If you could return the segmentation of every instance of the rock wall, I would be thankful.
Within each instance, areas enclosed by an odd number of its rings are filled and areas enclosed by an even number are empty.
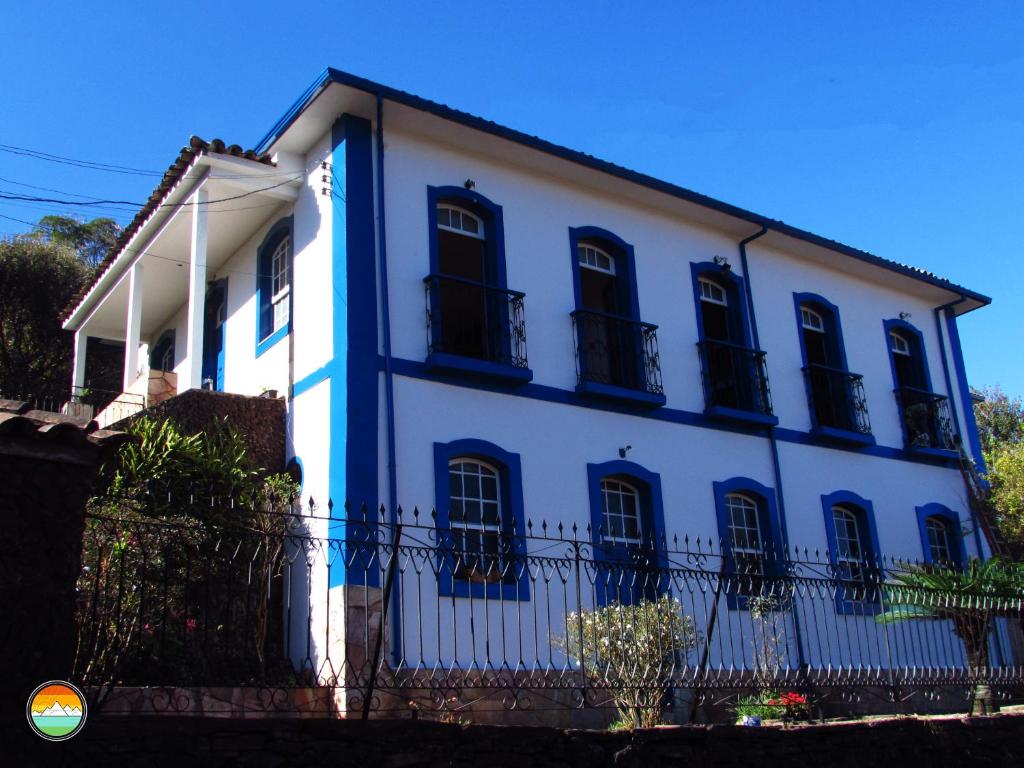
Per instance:
[[[194,433],[205,430],[214,420],[225,418],[245,435],[252,455],[258,466],[272,472],[281,472],[285,465],[286,406],[284,398],[254,397],[235,394],[193,389],[150,407],[144,414],[173,419],[185,432]]]

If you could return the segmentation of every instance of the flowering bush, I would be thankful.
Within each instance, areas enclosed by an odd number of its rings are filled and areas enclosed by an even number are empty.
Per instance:
[[[660,722],[673,674],[678,666],[700,641],[693,617],[683,614],[681,601],[666,595],[653,600],[646,600],[630,605],[614,603],[593,610],[570,613],[567,617],[566,650],[587,677],[596,685],[610,689],[619,715],[618,726],[626,728],[651,727]]]
[[[732,710],[741,719],[746,716],[767,719],[777,719],[790,720],[797,719],[807,713],[807,696],[796,692],[788,692],[780,694],[775,692],[766,692],[758,696],[751,696],[740,698]]]

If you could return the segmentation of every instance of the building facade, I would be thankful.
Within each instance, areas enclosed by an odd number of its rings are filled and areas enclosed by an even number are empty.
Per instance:
[[[288,398],[288,453],[302,469],[303,496],[318,503],[437,509],[436,525],[461,555],[460,570],[436,578],[438,595],[529,601],[519,581],[487,576],[502,567],[502,544],[540,522],[578,526],[607,557],[687,536],[718,541],[736,569],[756,577],[797,547],[820,551],[848,581],[883,554],[916,560],[960,562],[987,552],[970,513],[959,461],[982,462],[957,330],[957,316],[987,304],[988,298],[937,277],[337,70],[327,70],[250,153],[193,139],[66,321],[76,335],[75,386],[85,385],[88,336],[126,342],[125,392],[150,392],[156,378],[178,391],[201,387],[253,395],[273,389]],[[342,567],[311,575],[334,590],[354,581]],[[314,532],[341,535],[337,525],[322,521]],[[603,588],[594,600],[625,600]],[[440,639],[434,651],[452,655]]]

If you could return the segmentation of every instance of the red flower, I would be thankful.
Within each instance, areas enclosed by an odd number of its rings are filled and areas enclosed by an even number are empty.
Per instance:
[[[186,622],[185,627],[187,632],[194,632],[197,626],[196,618],[189,618]]]

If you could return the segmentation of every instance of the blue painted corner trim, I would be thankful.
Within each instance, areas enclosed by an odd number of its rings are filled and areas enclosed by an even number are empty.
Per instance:
[[[946,321],[951,350],[963,412],[965,429],[972,456],[979,470],[983,475],[986,471],[986,466],[973,407],[973,402],[968,382],[956,318],[952,311],[947,310]]]

